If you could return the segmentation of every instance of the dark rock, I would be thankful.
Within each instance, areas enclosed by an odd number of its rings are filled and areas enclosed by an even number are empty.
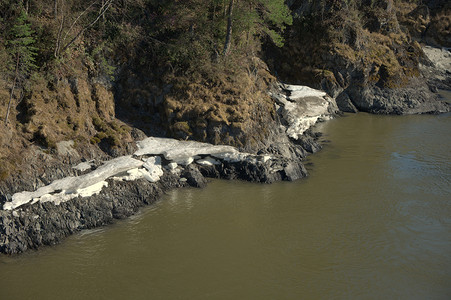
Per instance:
[[[433,85],[429,85],[429,87],[430,91],[434,93],[438,93],[438,89],[437,86]]]
[[[325,92],[333,98],[336,98],[343,90],[343,89],[338,83],[334,82],[331,81],[327,79],[323,79],[320,84],[321,90],[325,91]]]
[[[121,182],[111,181],[108,186],[100,194],[87,198],[79,198],[57,205],[48,202],[25,206],[15,211],[0,211],[0,252],[8,254],[20,253],[29,249],[35,249],[42,245],[53,245],[58,243],[65,237],[79,230],[101,226],[112,223],[116,219],[122,219],[135,213],[141,206],[155,202],[161,195],[163,191],[160,184],[151,184],[144,180],[140,180],[133,182]],[[171,180],[165,180],[168,187]]]
[[[196,166],[192,164],[190,164],[182,173],[182,177],[186,178],[189,185],[195,187],[199,188],[203,188],[207,185],[207,181],[206,180],[202,174]]]
[[[311,153],[315,153],[322,149],[321,145],[312,137],[310,136],[303,136],[301,139],[297,140],[300,146],[308,152]]]
[[[408,87],[388,89],[375,86],[371,88],[348,88],[346,91],[353,104],[360,111],[378,114],[412,114],[435,113],[441,113],[450,111],[449,105],[439,99],[439,96],[431,92],[428,86],[422,80],[418,80],[417,85],[412,82],[412,85]]]
[[[143,179],[131,182],[124,182],[109,180],[108,186],[103,189],[100,194],[85,198],[80,197],[57,205],[50,202],[24,205],[13,211],[0,211],[0,253],[12,254],[24,252],[29,249],[36,249],[44,245],[53,245],[58,243],[67,236],[81,230],[106,225],[112,223],[117,219],[123,219],[135,213],[142,206],[152,204],[166,191],[170,189],[188,185],[198,187],[204,187],[207,182],[204,176],[246,180],[255,182],[270,183],[281,180],[293,181],[306,176],[307,172],[301,162],[302,152],[299,146],[291,144],[278,148],[273,145],[272,150],[290,154],[289,157],[277,155],[271,159],[264,160],[262,156],[250,161],[228,162],[211,166],[198,166],[192,163],[182,171],[182,177],[186,179],[186,183],[181,182],[181,177],[170,172],[165,172],[157,183],[150,183]]]
[[[298,162],[289,162],[284,168],[283,170],[284,174],[284,180],[291,181],[293,181],[307,176],[307,172],[305,168],[302,163]]]
[[[221,175],[220,174],[216,167],[213,165],[209,166],[198,166],[199,171],[201,172],[204,177],[211,178],[220,178]]]
[[[336,102],[339,109],[344,112],[355,113],[359,112],[358,111],[356,107],[354,105],[349,97],[346,92],[342,92],[336,99]]]

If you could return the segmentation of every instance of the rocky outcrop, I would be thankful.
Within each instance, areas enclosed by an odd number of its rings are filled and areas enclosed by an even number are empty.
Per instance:
[[[435,113],[442,113],[450,111],[449,105],[441,101],[439,96],[431,91],[428,85],[421,79],[412,79],[408,86],[390,89],[377,87],[378,86],[360,88],[354,87],[349,87],[338,96],[347,98],[351,101],[340,107],[343,111],[349,111],[349,105],[353,105],[358,111],[380,114],[412,114]],[[343,102],[337,102],[341,105]]]
[[[451,33],[450,29],[451,17],[451,2],[444,0],[430,0],[417,3],[404,3],[404,9],[399,12],[400,23],[408,29],[412,37],[413,38],[418,41],[435,47],[451,47]]]
[[[337,114],[338,108],[335,100],[329,97],[325,92],[313,89],[306,86],[289,85],[281,84],[279,92],[272,93],[276,103],[278,112],[284,122],[283,123],[286,128],[286,134],[294,140],[301,140],[306,131],[319,121],[322,121],[330,119]]]
[[[429,80],[432,71],[424,72],[420,64],[433,66],[425,57],[418,39],[412,38],[410,27],[406,25],[409,19],[418,26],[418,30],[426,30],[430,13],[428,6],[415,4],[408,1],[375,1],[359,0],[350,5],[342,1],[299,1],[293,0],[287,2],[294,13],[294,24],[287,33],[285,47],[281,49],[269,48],[267,52],[267,60],[272,69],[278,74],[283,81],[299,84],[305,84],[323,90],[335,99],[341,111],[348,112],[361,111],[378,114],[411,114],[448,112],[450,106],[442,102],[435,89],[445,87],[444,81],[449,81],[450,76],[442,72],[440,84],[435,80]],[[446,40],[447,26],[448,19],[440,20]],[[447,10],[443,1],[438,1],[443,12]],[[417,22],[425,17],[424,25]]]
[[[124,73],[119,74],[115,87],[117,100],[116,105],[118,117],[141,129],[148,135],[171,137],[179,139],[200,141],[217,145],[221,144],[234,146],[244,151],[253,152],[263,148],[270,135],[271,127],[276,124],[274,104],[267,92],[276,79],[269,71],[266,64],[260,59],[255,56],[246,60],[246,68],[229,68],[223,69],[222,64],[212,64],[211,69],[208,74],[193,76],[187,74],[172,76],[170,81],[163,82],[147,69],[143,70],[136,66],[124,69]]]
[[[428,85],[433,89],[446,89],[451,90],[451,48],[439,48],[428,46],[424,46],[423,50],[426,57],[421,64],[420,67],[421,70],[428,82]]]
[[[279,85],[273,92],[273,98],[278,100],[277,108],[280,125],[271,133],[265,147],[256,153],[241,152],[235,147],[224,145],[214,145],[200,142],[151,137],[136,142],[136,150],[131,155],[119,157],[101,162],[97,159],[80,161],[81,156],[70,142],[64,142],[59,147],[61,153],[73,158],[72,163],[58,165],[53,163],[54,170],[47,170],[44,166],[40,166],[44,173],[53,173],[55,169],[59,170],[56,175],[48,176],[52,181],[39,181],[34,187],[24,183],[28,181],[35,181],[36,172],[30,172],[28,180],[24,174],[14,187],[1,183],[0,216],[0,252],[12,254],[60,242],[64,237],[80,230],[108,224],[117,219],[124,218],[134,213],[140,207],[154,202],[166,191],[172,188],[191,186],[201,188],[205,186],[208,178],[237,179],[263,183],[270,183],[281,180],[293,181],[304,177],[308,174],[301,160],[310,152],[316,152],[319,147],[309,128],[317,122],[331,118],[336,111],[336,103],[323,92],[300,86]],[[50,154],[47,161],[52,161]],[[47,177],[41,173],[40,178]]]
[[[175,139],[151,137],[137,142],[138,149],[133,156],[123,156],[105,162],[94,170],[88,173],[78,176],[71,176],[56,180],[50,184],[39,188],[34,191],[24,191],[13,194],[11,200],[3,204],[3,210],[13,210],[27,204],[52,202],[58,205],[78,197],[87,197],[98,194],[108,185],[107,179],[122,181],[134,181],[140,179],[144,179],[151,183],[158,182],[166,169],[175,174],[185,174],[189,177],[181,177],[196,186],[200,187],[205,185],[200,177],[200,172],[191,165],[199,160],[201,166],[209,163],[213,166],[218,166],[219,172],[228,173],[227,169],[240,170],[236,177],[251,181],[264,182],[270,182],[274,181],[272,174],[282,171],[286,163],[285,158],[273,155],[256,155],[240,152],[235,148],[231,146],[214,145],[192,141],[180,141]],[[77,169],[86,169],[85,162],[73,167]],[[306,175],[300,173],[299,177],[291,179],[298,179]],[[285,178],[282,176],[275,176],[280,180]]]
[[[134,182],[126,182],[110,181],[108,186],[100,194],[85,198],[79,197],[69,201],[58,204],[51,202],[28,204],[17,210],[0,210],[0,252],[9,254],[18,253],[31,249],[35,249],[43,245],[52,245],[58,243],[65,237],[79,230],[97,227],[112,223],[114,219],[120,219],[129,216],[138,210],[143,205],[152,203],[157,200],[165,188],[178,186],[178,181],[168,177],[166,185],[145,183],[141,180]]]
[[[88,174],[60,179],[33,192],[20,192],[13,195],[11,200],[3,204],[3,210],[0,210],[0,252],[11,254],[18,253],[44,245],[51,245],[57,243],[66,236],[80,230],[109,224],[115,219],[127,217],[135,212],[141,206],[152,203],[161,196],[162,192],[172,188],[187,186],[204,187],[207,181],[205,177],[215,177],[229,179],[239,179],[257,182],[269,183],[279,180],[295,180],[306,176],[305,169],[300,161],[295,163],[286,158],[269,155],[256,155],[241,153],[231,146],[214,146],[201,143],[149,138],[159,144],[173,145],[175,147],[164,151],[162,146],[154,151],[137,150],[145,153],[140,158],[128,156],[112,159]],[[150,152],[159,152],[163,157],[157,156],[147,157]],[[189,145],[186,151],[182,151],[184,142]],[[186,165],[176,163],[172,159],[186,163]],[[212,146],[212,151],[204,150]],[[171,150],[178,152],[175,156]]]

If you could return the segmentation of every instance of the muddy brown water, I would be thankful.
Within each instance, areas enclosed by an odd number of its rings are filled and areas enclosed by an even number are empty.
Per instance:
[[[172,191],[154,206],[146,208],[132,218],[107,227],[80,233],[69,238],[59,245],[13,257],[0,256],[0,299],[342,299],[451,299],[451,115],[390,117],[359,113],[321,124],[320,129],[328,141],[322,151],[309,158],[310,177],[293,183],[282,182],[270,185],[252,184],[243,182],[214,180],[204,189],[182,189]]]

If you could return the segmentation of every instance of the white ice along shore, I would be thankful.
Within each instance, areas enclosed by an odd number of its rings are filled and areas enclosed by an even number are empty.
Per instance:
[[[224,161],[231,162],[249,161],[255,163],[259,161],[265,162],[274,158],[270,155],[262,156],[239,152],[235,147],[223,145],[215,145],[191,141],[183,141],[167,138],[150,137],[137,142],[138,150],[131,156],[124,156],[107,161],[102,165],[89,173],[75,177],[68,177],[57,180],[46,186],[40,188],[33,192],[25,191],[14,194],[11,200],[3,205],[3,210],[13,210],[27,203],[46,202],[52,202],[58,205],[63,202],[79,197],[87,197],[100,193],[103,187],[108,186],[107,179],[131,181],[143,178],[150,182],[157,182],[163,174],[164,168],[171,172],[177,172],[179,165],[185,166],[195,162],[200,165],[215,165],[220,164]],[[309,128],[315,124],[320,118],[330,118],[330,108],[336,108],[335,101],[327,96],[326,93],[303,86],[283,85],[282,88],[291,94],[287,97],[283,92],[273,96],[282,110],[283,116],[288,123],[287,132],[290,137],[297,139]],[[90,169],[91,165],[85,162],[73,167],[82,171]],[[165,159],[167,164],[163,166],[161,155]]]
[[[103,187],[109,185],[105,180],[114,175],[142,166],[145,163],[130,156],[123,156],[107,162],[95,170],[87,174],[81,176],[73,177],[72,176],[53,181],[51,184],[40,188],[33,192],[25,191],[14,194],[11,202],[6,202],[3,206],[4,211],[14,209],[22,205],[30,202],[34,203],[38,201],[45,202],[53,202],[58,204],[80,196],[84,197],[93,195],[99,193]]]
[[[441,80],[445,80],[449,76],[449,72],[451,69],[451,48],[436,48],[429,46],[423,46],[423,51],[432,64],[428,66],[420,64],[420,66],[423,72],[432,72],[437,73],[437,79]]]
[[[178,165],[187,165],[195,161],[201,165],[210,165],[219,164],[221,160],[233,162],[245,160],[266,160],[267,158],[239,152],[235,147],[222,145],[215,146],[210,144],[190,141],[179,141],[174,139],[149,137],[137,143],[138,149],[133,156],[124,156],[107,161],[101,166],[87,174],[75,177],[67,177],[53,182],[49,185],[40,188],[33,192],[25,191],[14,194],[11,201],[4,204],[3,210],[13,210],[27,203],[46,202],[52,202],[58,205],[63,202],[79,197],[87,197],[99,193],[103,187],[108,186],[107,179],[131,181],[143,178],[151,182],[157,182],[163,174],[163,168],[161,155],[169,162],[166,167],[169,171],[175,171]],[[73,168],[80,170],[87,170],[88,163],[81,163]]]
[[[287,135],[292,138],[298,140],[304,133],[304,132],[317,123],[317,122],[331,119],[339,110],[334,99],[328,96],[325,92],[305,86],[281,84],[280,87],[280,91],[271,95],[275,99],[278,110],[287,123],[286,130]]]

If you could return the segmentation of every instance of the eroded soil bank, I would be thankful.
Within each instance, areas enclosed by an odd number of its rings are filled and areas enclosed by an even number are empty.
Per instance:
[[[47,174],[48,165],[36,165],[44,170],[44,175],[32,172],[5,182],[1,186],[3,198],[0,213],[1,252],[10,254],[57,243],[66,236],[80,230],[104,225],[131,215],[144,205],[152,203],[168,190],[185,186],[204,187],[208,178],[239,179],[253,182],[268,183],[283,180],[293,181],[305,177],[307,173],[302,161],[307,155],[320,149],[320,145],[316,142],[318,135],[312,134],[311,129],[317,122],[327,120],[337,115],[338,109],[334,100],[325,93],[308,87],[280,85],[279,89],[273,92],[274,104],[278,112],[277,117],[278,126],[268,148],[262,149],[257,153],[241,152],[233,146],[222,146],[190,141],[182,141],[165,138],[146,138],[135,143],[128,149],[136,149],[128,156],[122,156],[102,162],[98,159],[80,161],[75,158],[82,156],[73,147],[73,142],[58,143],[58,147],[66,156],[67,160],[53,165]],[[40,150],[35,150],[45,158],[46,154]]]

